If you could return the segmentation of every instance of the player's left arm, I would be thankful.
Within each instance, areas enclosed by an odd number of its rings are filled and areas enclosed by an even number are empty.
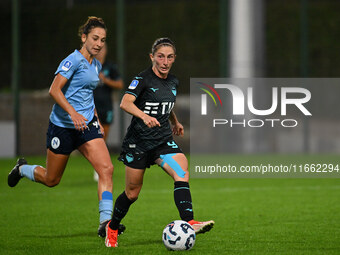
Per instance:
[[[179,136],[183,136],[184,134],[184,129],[183,125],[179,122],[176,115],[174,111],[172,110],[170,114],[170,115],[169,119],[171,123],[173,126],[172,130],[175,135]]]

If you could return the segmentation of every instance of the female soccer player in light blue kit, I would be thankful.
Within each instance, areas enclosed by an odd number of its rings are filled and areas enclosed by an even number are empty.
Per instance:
[[[105,237],[105,227],[112,214],[113,204],[112,191],[113,185],[112,181],[113,167],[109,153],[103,138],[103,129],[98,119],[94,104],[93,91],[96,87],[99,81],[99,74],[101,70],[101,64],[95,57],[100,51],[105,44],[106,36],[106,27],[104,22],[101,18],[93,17],[89,17],[85,24],[81,26],[79,30],[82,46],[80,50],[76,50],[63,60],[55,73],[55,77],[51,85],[49,93],[56,102],[53,107],[50,117],[50,121],[47,133],[47,151],[46,168],[36,165],[28,165],[25,159],[19,159],[8,177],[8,185],[13,188],[23,176],[33,181],[41,183],[49,187],[56,186],[60,181],[67,164],[70,153],[77,148],[92,165],[99,175],[98,189],[100,221],[98,232],[100,236]]]

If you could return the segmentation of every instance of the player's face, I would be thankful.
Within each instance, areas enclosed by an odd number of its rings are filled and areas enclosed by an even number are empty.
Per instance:
[[[162,46],[153,54],[155,55],[150,54],[150,56],[153,66],[152,68],[154,72],[158,77],[163,78],[167,78],[169,72],[175,60],[176,56],[174,50],[171,46]]]
[[[104,46],[105,44],[106,37],[106,33],[105,29],[98,27],[94,28],[86,35],[84,33],[82,36],[83,47],[82,48],[86,49],[88,53],[92,56],[96,56]]]

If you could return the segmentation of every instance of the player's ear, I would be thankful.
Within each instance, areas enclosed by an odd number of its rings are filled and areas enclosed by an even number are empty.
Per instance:
[[[154,55],[153,57],[152,53],[150,53],[149,56],[152,62],[154,61]]]
[[[82,34],[81,39],[82,43],[86,43],[85,42],[87,38],[87,35],[86,34]]]

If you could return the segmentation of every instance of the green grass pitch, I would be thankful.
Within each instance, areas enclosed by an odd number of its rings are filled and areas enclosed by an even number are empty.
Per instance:
[[[72,156],[60,184],[53,188],[48,188],[23,178],[15,188],[7,187],[7,175],[15,163],[15,159],[0,159],[0,254],[165,254],[169,254],[161,240],[162,231],[166,224],[179,218],[173,199],[173,181],[157,166],[147,170],[143,189],[137,202],[133,204],[123,222],[127,228],[124,234],[119,237],[119,247],[115,249],[105,248],[103,239],[96,236],[98,224],[98,206],[96,184],[92,179],[93,171],[89,163],[82,156]],[[216,224],[211,232],[197,236],[195,247],[187,254],[336,254],[340,254],[340,179],[190,179],[195,215],[197,220],[215,220]],[[124,165],[112,157],[115,166],[114,181],[114,200],[124,187]],[[27,157],[28,162],[44,165],[45,157]],[[301,156],[301,161],[307,161],[315,156]],[[289,162],[289,155],[284,158]],[[233,161],[237,161],[236,155]]]

